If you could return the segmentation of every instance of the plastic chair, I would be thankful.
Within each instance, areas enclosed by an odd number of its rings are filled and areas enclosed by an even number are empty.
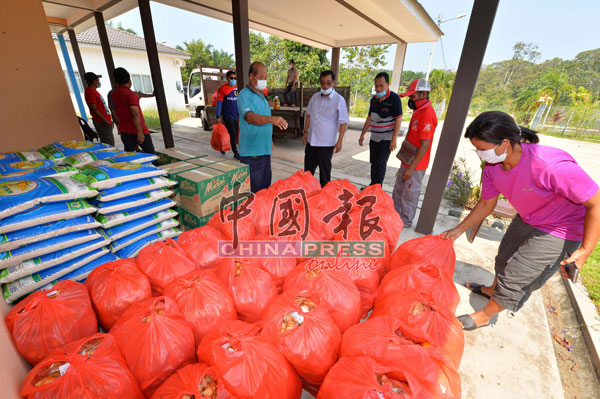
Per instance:
[[[86,141],[88,141],[92,142],[96,139],[100,140],[100,139],[97,133],[87,122],[87,121],[82,118],[78,116],[77,116],[80,127],[82,130]]]

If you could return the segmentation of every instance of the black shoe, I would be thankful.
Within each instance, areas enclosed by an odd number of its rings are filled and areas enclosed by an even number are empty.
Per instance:
[[[234,153],[234,158],[238,160],[240,159],[239,153]]]
[[[222,155],[225,155],[225,152],[224,151],[220,151]]]

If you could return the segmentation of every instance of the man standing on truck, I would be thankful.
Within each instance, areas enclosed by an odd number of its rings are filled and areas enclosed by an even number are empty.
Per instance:
[[[239,159],[239,154],[237,148],[238,129],[239,123],[237,100],[238,95],[237,82],[237,77],[235,71],[228,71],[226,74],[227,83],[223,84],[217,91],[217,103],[216,108],[217,122],[225,125],[230,136],[231,148],[234,154],[234,158]]]
[[[391,152],[397,148],[397,139],[400,129],[402,118],[402,109],[400,97],[389,89],[389,75],[385,72],[379,72],[375,78],[375,89],[376,93],[370,101],[369,113],[364,124],[359,140],[359,146],[363,145],[366,132],[371,128],[371,135],[369,143],[371,170],[371,185],[376,184],[383,184],[386,172],[388,160]]]
[[[287,75],[285,85],[285,89],[283,93],[283,98],[284,106],[289,106],[296,107],[296,95],[298,86],[299,78],[299,72],[295,65],[293,58],[289,62],[289,70],[287,71]]]
[[[101,85],[100,81],[101,75],[97,75],[92,72],[85,72],[84,77],[88,86],[85,89],[84,96],[93,120],[95,128],[101,142],[113,146],[115,142],[114,140],[113,129],[114,124],[107,106],[103,98],[97,89]]]
[[[343,139],[349,121],[349,117],[344,97],[337,93],[334,89],[336,79],[334,71],[328,70],[320,73],[320,80],[321,90],[313,95],[310,100],[306,111],[303,141],[305,148],[304,169],[314,174],[318,165],[320,183],[323,188],[330,180],[333,154],[341,151]]]
[[[139,96],[133,91],[130,88],[132,84],[129,72],[120,66],[114,70],[113,75],[118,85],[112,92],[112,97],[117,115],[119,119],[119,123],[118,127],[121,138],[124,145],[125,151],[131,152],[136,151],[138,143],[144,153],[154,153],[154,147],[139,104]]]
[[[241,90],[238,97],[238,110],[240,117],[239,154],[239,161],[249,165],[250,171],[251,191],[255,193],[270,186],[272,176],[271,163],[273,124],[282,130],[287,129],[288,125],[284,118],[271,116],[271,109],[262,91],[267,85],[267,68],[260,62],[255,61],[251,65],[249,71],[249,81],[247,87]]]

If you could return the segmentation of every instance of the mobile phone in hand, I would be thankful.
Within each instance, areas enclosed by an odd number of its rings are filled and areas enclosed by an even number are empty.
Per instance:
[[[576,283],[578,278],[579,272],[579,270],[574,262],[566,265],[565,264],[564,268],[566,272],[569,279],[574,283]]]

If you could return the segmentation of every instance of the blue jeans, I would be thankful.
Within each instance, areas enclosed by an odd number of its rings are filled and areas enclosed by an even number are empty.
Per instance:
[[[270,155],[254,156],[240,156],[240,162],[249,165],[251,188],[252,193],[256,193],[262,189],[268,188],[271,184],[272,172]]]

